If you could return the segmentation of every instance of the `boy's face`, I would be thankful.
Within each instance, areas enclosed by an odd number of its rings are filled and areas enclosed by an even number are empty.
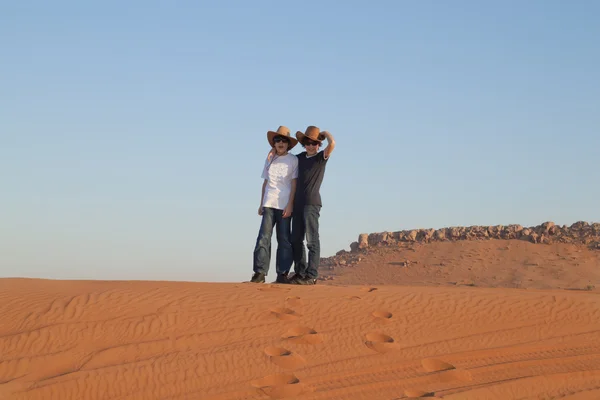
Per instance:
[[[283,154],[288,151],[289,143],[289,139],[285,137],[281,136],[277,136],[273,139],[275,146],[275,147],[277,154]]]
[[[318,151],[320,146],[320,143],[307,138],[305,138],[303,143],[305,147],[306,151],[309,156],[315,155]]]

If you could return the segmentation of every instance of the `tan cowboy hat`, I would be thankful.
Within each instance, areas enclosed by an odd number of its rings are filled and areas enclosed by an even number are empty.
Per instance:
[[[284,126],[280,126],[277,130],[278,131],[268,131],[267,134],[267,138],[269,143],[272,147],[276,146],[273,140],[275,136],[282,136],[288,138],[290,142],[288,145],[288,150],[290,150],[295,146],[296,146],[298,142],[297,139],[293,138],[289,129],[290,128],[288,128]]]
[[[305,133],[298,131],[297,130],[296,137],[300,143],[301,142],[306,138],[316,141],[320,143],[325,139],[325,136],[321,133],[319,128],[315,126],[308,126],[305,132]]]

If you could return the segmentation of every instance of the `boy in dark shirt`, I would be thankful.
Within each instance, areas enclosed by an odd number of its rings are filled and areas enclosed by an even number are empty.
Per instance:
[[[292,219],[292,234],[291,239],[294,258],[294,274],[289,283],[304,285],[314,285],[318,276],[318,271],[320,260],[319,220],[322,203],[320,193],[320,189],[324,176],[326,165],[335,146],[335,141],[332,135],[326,131],[320,132],[316,126],[309,126],[304,133],[299,131],[295,134],[298,141],[306,150],[298,155],[298,174]],[[324,150],[319,151],[324,139],[327,139],[328,145]],[[304,247],[304,240],[305,236],[308,250],[308,261]]]

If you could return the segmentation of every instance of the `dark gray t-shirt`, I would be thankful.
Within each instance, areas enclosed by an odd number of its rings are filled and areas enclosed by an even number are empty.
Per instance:
[[[306,205],[315,205],[322,206],[320,191],[320,187],[322,183],[328,159],[324,159],[324,151],[320,151],[315,155],[311,157],[307,157],[306,151],[297,155],[298,159],[298,174],[296,192],[294,203],[294,208],[302,208]]]

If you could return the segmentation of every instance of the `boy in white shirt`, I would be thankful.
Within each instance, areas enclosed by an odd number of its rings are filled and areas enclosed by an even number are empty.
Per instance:
[[[276,153],[272,160],[266,159],[262,174],[263,182],[261,196],[261,202],[257,213],[262,216],[262,220],[253,255],[253,274],[251,282],[258,283],[264,283],[269,270],[271,255],[271,240],[274,226],[276,227],[277,243],[276,267],[277,277],[275,283],[288,283],[288,274],[293,262],[293,257],[291,239],[291,218],[298,174],[298,158],[294,155],[288,153],[298,142],[296,138],[292,137],[289,129],[281,125],[276,132],[267,131],[267,140]]]

